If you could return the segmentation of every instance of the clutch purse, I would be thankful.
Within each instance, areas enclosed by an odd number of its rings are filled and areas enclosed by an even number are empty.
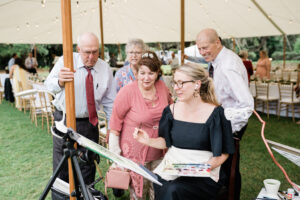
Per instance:
[[[106,174],[105,183],[105,188],[111,188],[122,189],[127,190],[129,186],[130,178],[129,172],[124,171],[112,168],[110,168]]]

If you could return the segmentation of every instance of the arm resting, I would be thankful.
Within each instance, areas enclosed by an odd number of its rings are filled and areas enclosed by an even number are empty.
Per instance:
[[[211,165],[211,169],[217,168],[218,167],[224,163],[229,156],[229,154],[222,154],[221,156],[213,157],[208,160],[207,164],[210,164]]]

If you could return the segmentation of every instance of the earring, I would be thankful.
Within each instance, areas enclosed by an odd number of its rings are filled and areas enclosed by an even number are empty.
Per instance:
[[[194,98],[199,97],[199,91],[197,90],[197,86],[194,90],[193,96]]]

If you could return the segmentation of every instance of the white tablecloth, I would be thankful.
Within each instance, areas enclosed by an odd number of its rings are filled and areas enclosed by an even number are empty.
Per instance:
[[[2,87],[4,87],[5,79],[9,77],[9,74],[0,74],[0,79]]]

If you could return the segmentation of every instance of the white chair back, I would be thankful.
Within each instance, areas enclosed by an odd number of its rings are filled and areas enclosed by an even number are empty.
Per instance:
[[[279,88],[280,100],[281,101],[293,103],[295,98],[294,93],[293,84],[279,84]]]
[[[300,72],[294,71],[292,73],[291,71],[290,77],[290,81],[294,83],[298,82],[297,81],[298,73],[300,73]]]
[[[283,71],[282,76],[283,81],[287,81],[285,82],[289,81],[290,77],[290,72],[288,71]]]

